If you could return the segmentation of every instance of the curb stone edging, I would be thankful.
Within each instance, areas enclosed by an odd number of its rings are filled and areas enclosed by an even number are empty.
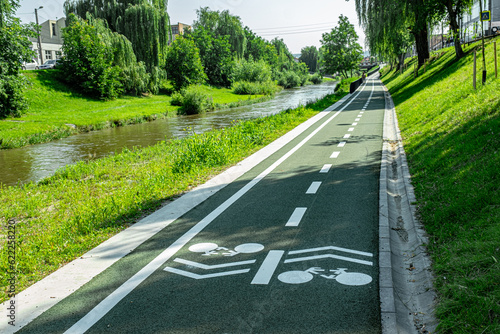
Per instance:
[[[380,174],[379,207],[379,271],[382,334],[419,333],[431,333],[435,331],[438,323],[434,315],[436,295],[433,289],[433,277],[430,267],[431,261],[427,254],[426,245],[428,241],[423,226],[416,217],[415,195],[411,183],[411,179],[393,101],[387,89],[384,85],[386,105],[384,119],[383,144]]]

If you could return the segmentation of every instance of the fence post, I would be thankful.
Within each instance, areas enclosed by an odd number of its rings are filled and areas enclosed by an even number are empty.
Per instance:
[[[478,52],[474,51],[473,69],[473,88],[476,89],[476,53]]]

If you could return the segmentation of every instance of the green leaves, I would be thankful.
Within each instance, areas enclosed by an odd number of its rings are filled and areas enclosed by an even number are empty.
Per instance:
[[[169,78],[177,90],[192,84],[204,83],[207,78],[202,65],[198,49],[193,41],[179,36],[172,44],[169,49],[167,54],[165,67]]]

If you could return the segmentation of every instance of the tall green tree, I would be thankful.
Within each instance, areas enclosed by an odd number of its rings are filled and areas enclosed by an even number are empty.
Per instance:
[[[30,61],[36,55],[31,49],[31,43],[27,37],[35,37],[35,30],[33,25],[23,25],[18,18],[14,17],[15,11],[19,6],[19,2],[14,0],[0,0],[0,118],[11,116],[19,117],[28,106],[23,93],[27,83],[26,79],[20,74],[21,66],[21,61]]]
[[[301,49],[301,55],[299,59],[300,61],[304,62],[307,66],[310,72],[315,72],[317,71],[318,63],[319,53],[318,49],[314,46],[308,46]]]
[[[112,31],[122,34],[132,43],[133,49],[138,61],[144,61],[149,72],[153,74],[153,80],[160,77],[155,74],[165,66],[165,59],[169,40],[171,36],[170,25],[170,20],[167,11],[168,0],[66,0],[64,6],[66,15],[73,13],[83,18],[87,18],[87,13],[91,14],[93,17],[105,20]]]
[[[192,26],[195,30],[202,27],[216,39],[223,36],[227,36],[233,54],[238,58],[242,58],[245,53],[247,42],[245,33],[241,19],[237,16],[231,15],[228,10],[221,11],[213,11],[208,8],[210,7],[204,7],[196,11],[198,17]]]
[[[192,32],[186,34],[185,37],[193,40],[199,51],[201,60],[210,85],[226,87],[231,85],[230,78],[232,62],[232,54],[230,49],[230,45],[228,41],[228,36],[222,36],[215,38],[211,35],[208,32],[204,27],[200,26]]]
[[[323,71],[329,74],[340,72],[344,77],[348,77],[348,72],[358,68],[359,63],[362,58],[362,49],[358,42],[357,43],[358,36],[354,29],[354,25],[350,23],[347,17],[340,15],[339,20],[339,24],[337,27],[333,28],[331,32],[323,34],[321,42],[323,51],[322,68]]]
[[[203,68],[198,49],[193,40],[179,36],[171,45],[167,54],[166,69],[169,79],[177,90],[188,86],[192,84],[204,83],[207,78]]]

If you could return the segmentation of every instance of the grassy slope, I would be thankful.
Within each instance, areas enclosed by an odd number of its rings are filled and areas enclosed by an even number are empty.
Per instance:
[[[13,148],[52,140],[68,136],[76,133],[133,123],[143,122],[166,116],[170,113],[175,114],[178,108],[170,105],[170,96],[164,95],[154,95],[146,97],[139,97],[125,96],[112,101],[104,101],[86,98],[55,79],[56,72],[52,70],[46,71],[25,71],[24,73],[33,83],[26,93],[30,106],[28,113],[20,118],[12,118],[0,121],[0,148]],[[215,104],[229,104],[263,97],[258,95],[249,97],[234,94],[228,89],[219,89],[208,87],[204,88],[213,96]]]
[[[456,62],[453,48],[448,49],[428,66],[425,75],[420,69],[420,76],[414,80],[412,72],[414,59],[409,65],[409,69],[402,74],[391,72],[384,75],[382,79],[389,89],[394,100],[418,202],[419,214],[430,236],[429,248],[433,261],[435,284],[439,294],[439,303],[437,312],[440,322],[439,331],[447,333],[500,333],[500,224],[500,79],[494,77],[493,44],[490,40],[486,45],[487,68],[488,73],[486,85],[481,85],[480,43],[465,48],[468,53],[464,59]],[[472,72],[473,50],[478,50],[478,60],[477,91],[472,88]]]
[[[17,284],[18,292],[22,290],[124,229],[143,215],[158,208],[167,200],[172,199],[246,157],[340,99],[349,90],[349,85],[344,85],[342,90],[311,105],[264,118],[240,123],[232,127],[189,137],[185,139],[163,142],[151,147],[123,152],[117,155],[69,166],[38,184],[30,183],[22,186],[0,187],[0,272],[9,270],[7,249],[5,245],[8,221],[15,221],[17,249],[16,258]],[[0,276],[0,302],[7,299],[8,276]]]

